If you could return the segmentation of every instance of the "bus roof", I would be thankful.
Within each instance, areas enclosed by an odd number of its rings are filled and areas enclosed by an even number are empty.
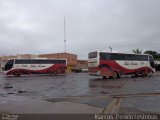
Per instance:
[[[124,54],[128,54],[141,55],[147,55],[151,56],[153,55],[147,54],[141,54],[129,53],[119,52],[115,51],[111,52],[102,50],[98,50],[96,51],[91,51],[93,52],[97,52],[110,53],[115,53]],[[90,53],[91,53],[91,52],[90,51]]]
[[[32,59],[28,58],[18,58],[14,59],[7,59],[10,60],[68,60],[65,58],[30,58]]]

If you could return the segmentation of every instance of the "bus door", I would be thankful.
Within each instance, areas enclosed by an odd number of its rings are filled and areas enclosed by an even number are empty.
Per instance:
[[[155,68],[155,65],[154,60],[152,56],[149,56],[150,67],[151,66],[153,68]]]

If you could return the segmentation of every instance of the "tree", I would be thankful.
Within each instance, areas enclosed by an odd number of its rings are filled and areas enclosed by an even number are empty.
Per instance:
[[[160,53],[155,52],[157,51],[147,50],[149,51],[145,51],[144,54],[148,54],[152,55],[155,60],[160,60]]]
[[[132,49],[133,53],[138,54],[142,54],[142,50],[141,50],[137,48],[138,49],[133,49],[133,51]]]

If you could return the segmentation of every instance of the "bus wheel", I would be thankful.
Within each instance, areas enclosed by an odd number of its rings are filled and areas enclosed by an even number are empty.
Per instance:
[[[16,77],[20,77],[20,73],[16,71],[12,74]]]
[[[147,76],[149,75],[149,71],[147,70],[146,69],[144,75]]]
[[[112,75],[112,78],[115,79],[119,76],[118,75],[117,72],[114,71]]]
[[[61,72],[64,73],[66,72],[64,67],[63,69],[62,67]]]
[[[119,71],[117,77],[120,78],[122,78],[120,77],[124,74],[123,73],[122,71]]]
[[[49,75],[53,75],[55,73],[52,71],[48,71],[47,74]]]
[[[54,71],[53,75],[56,76],[57,76],[57,71]]]

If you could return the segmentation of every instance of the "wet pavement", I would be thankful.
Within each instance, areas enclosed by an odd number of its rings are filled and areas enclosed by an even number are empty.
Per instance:
[[[94,76],[90,76],[86,73],[73,73],[65,75],[59,76],[49,76],[45,75],[41,76],[30,76],[12,77],[8,77],[1,75],[0,78],[0,97],[5,97],[10,100],[16,96],[20,99],[24,99],[24,98],[43,101],[50,103],[63,102],[69,102],[88,105],[95,107],[106,109],[112,102],[112,101],[116,100],[121,102],[120,106],[116,107],[119,109],[118,113],[156,113],[160,113],[160,101],[159,103],[160,97],[160,73],[158,72],[153,75],[146,77],[142,76],[140,77],[124,76],[119,79],[104,79],[98,78]],[[121,96],[124,100],[119,100],[119,98],[113,99],[117,96]],[[156,96],[151,94],[156,93]],[[3,103],[0,103],[1,108]],[[147,95],[143,96],[146,92]]]

